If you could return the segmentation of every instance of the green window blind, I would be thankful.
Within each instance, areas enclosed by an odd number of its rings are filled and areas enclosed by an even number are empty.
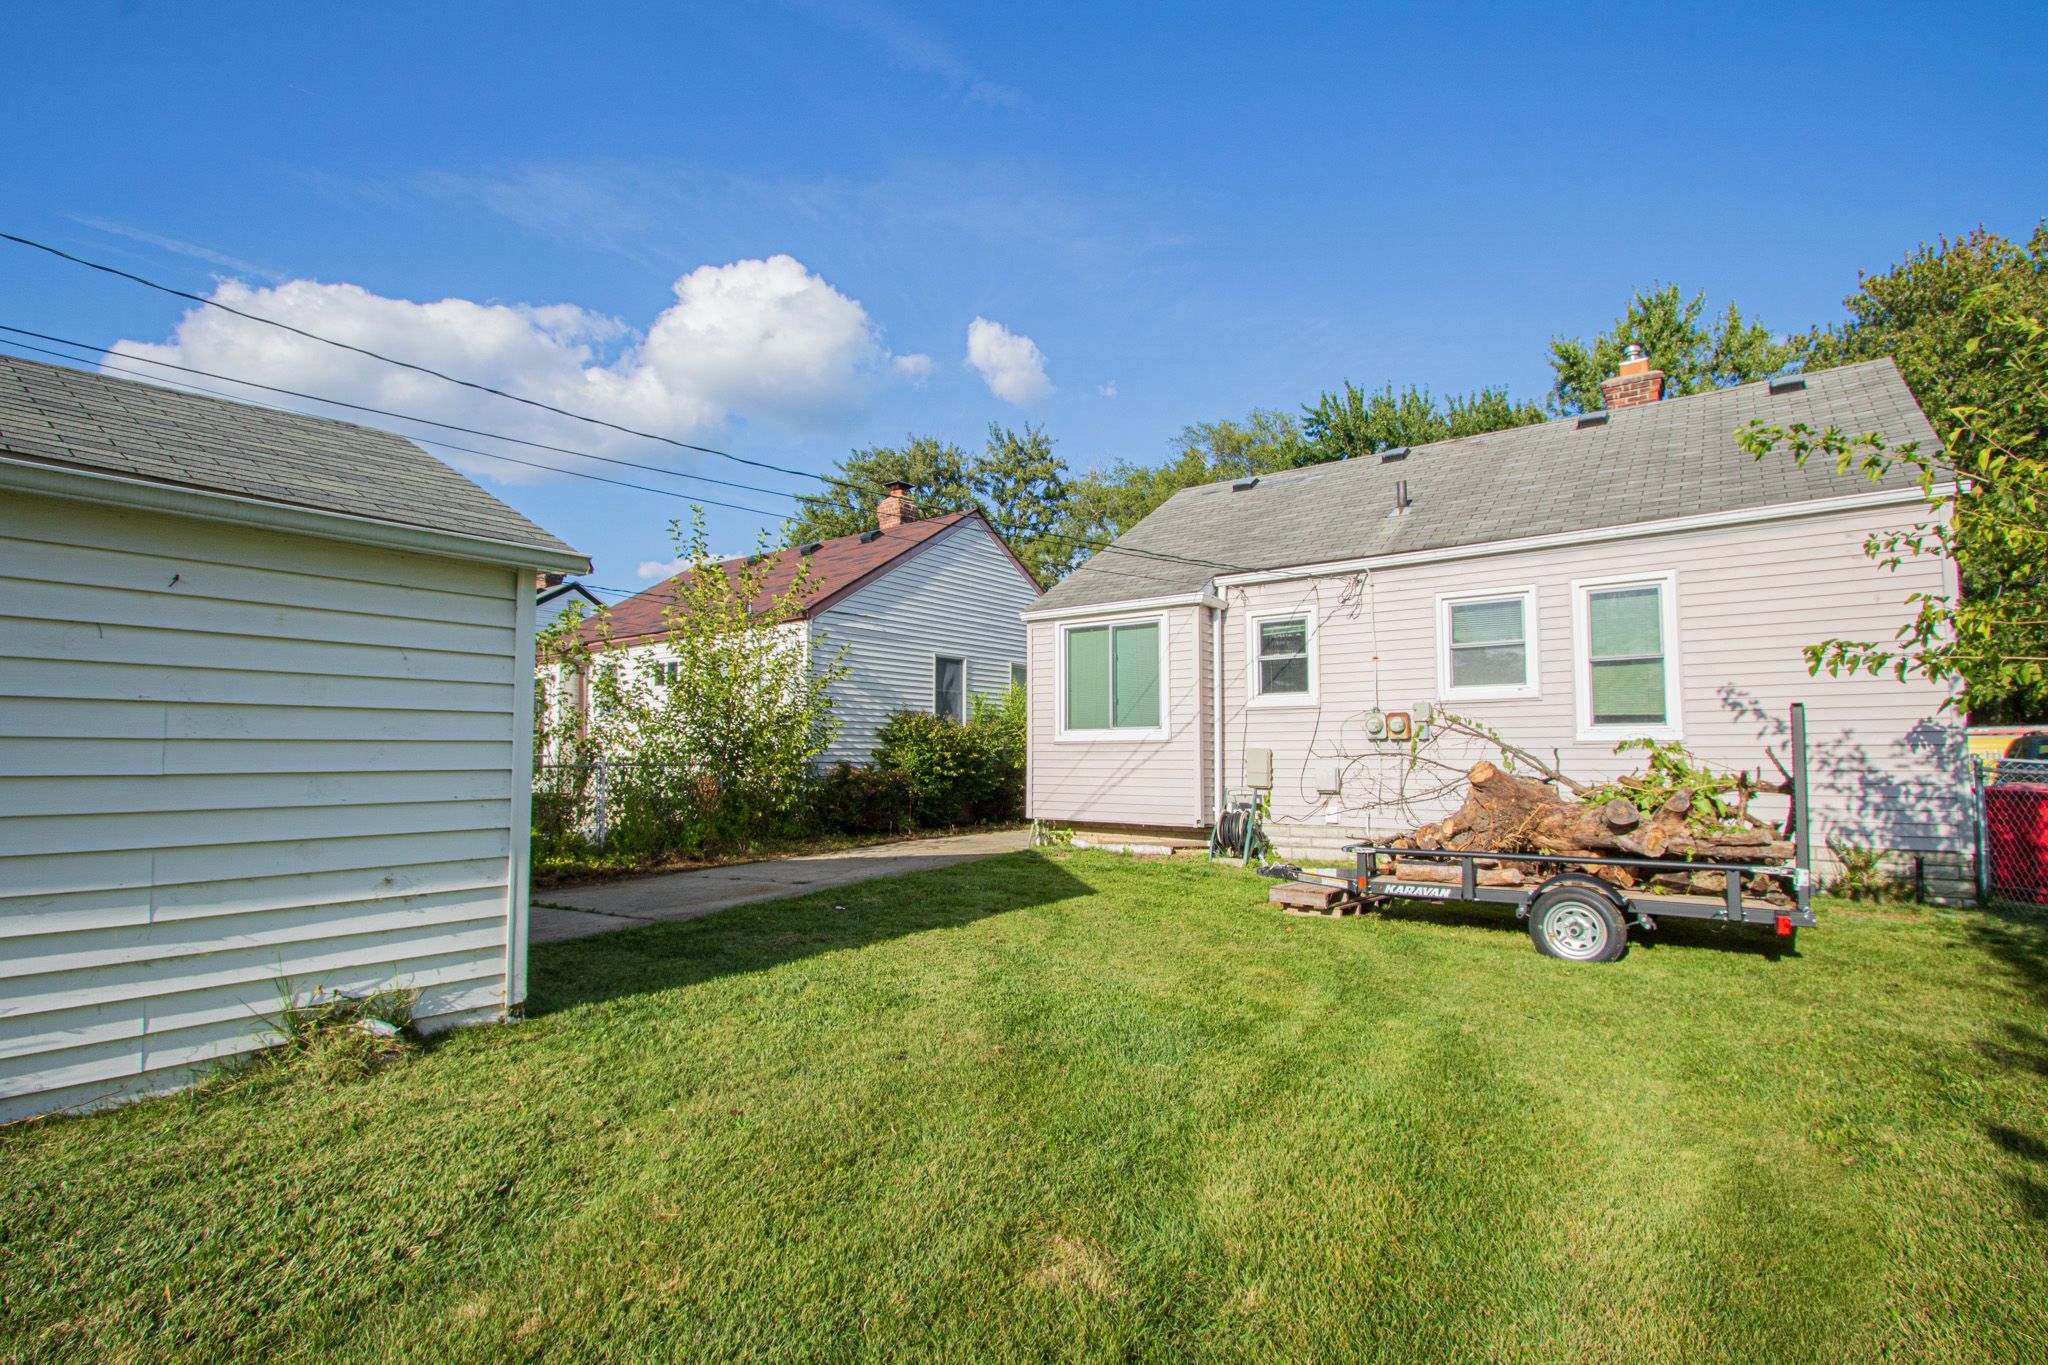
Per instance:
[[[1067,728],[1071,730],[1104,729],[1110,725],[1110,631],[1106,626],[1072,630],[1066,633],[1066,656]]]
[[[1139,625],[1120,626],[1113,629],[1115,674],[1113,725],[1117,728],[1157,728],[1160,717],[1159,628],[1155,622]]]
[[[1599,725],[1664,724],[1668,719],[1661,586],[1646,585],[1593,591],[1587,594],[1592,722]]]
[[[1492,687],[1520,687],[1529,682],[1523,597],[1456,603],[1450,605],[1450,685],[1455,688]]]
[[[1161,688],[1158,623],[1079,628],[1066,632],[1066,728],[1070,730],[1153,729],[1161,723]]]

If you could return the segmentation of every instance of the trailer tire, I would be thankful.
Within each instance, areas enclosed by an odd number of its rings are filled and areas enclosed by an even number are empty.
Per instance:
[[[1567,883],[1544,891],[1533,903],[1528,915],[1529,931],[1538,951],[1561,960],[1604,963],[1618,960],[1627,949],[1627,924],[1624,916],[1608,897],[1583,886]]]

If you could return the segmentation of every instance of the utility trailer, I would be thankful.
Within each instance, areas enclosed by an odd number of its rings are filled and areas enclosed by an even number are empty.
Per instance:
[[[1787,939],[1817,923],[1811,907],[1810,842],[1804,705],[1794,704],[1791,715],[1791,829],[1794,847],[1793,865],[1701,863],[1677,859],[1585,857],[1571,859],[1572,867],[1532,887],[1482,886],[1479,863],[1558,863],[1559,855],[1390,848],[1372,844],[1347,845],[1357,858],[1354,889],[1369,904],[1396,900],[1461,901],[1515,906],[1517,918],[1526,920],[1537,949],[1547,955],[1573,961],[1602,962],[1616,960],[1625,949],[1630,928],[1653,931],[1660,916],[1772,927]],[[1577,868],[1606,865],[1646,874],[1710,871],[1726,873],[1726,890],[1720,895],[1667,895],[1626,891]],[[1392,874],[1394,862],[1429,860],[1451,864],[1458,871],[1457,883],[1423,881]],[[1767,881],[1790,882],[1790,907],[1780,906],[1744,893]]]

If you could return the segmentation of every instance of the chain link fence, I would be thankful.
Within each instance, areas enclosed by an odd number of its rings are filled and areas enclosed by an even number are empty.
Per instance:
[[[1977,887],[1981,900],[2048,904],[2048,760],[1982,757],[1972,758],[1977,804]]]

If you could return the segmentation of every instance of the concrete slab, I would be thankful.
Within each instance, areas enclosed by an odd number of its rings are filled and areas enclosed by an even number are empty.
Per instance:
[[[686,920],[741,905],[941,867],[1021,850],[1028,845],[1028,830],[977,833],[875,845],[847,851],[687,871],[536,893],[530,916],[529,942],[544,943],[585,937],[655,922]]]

